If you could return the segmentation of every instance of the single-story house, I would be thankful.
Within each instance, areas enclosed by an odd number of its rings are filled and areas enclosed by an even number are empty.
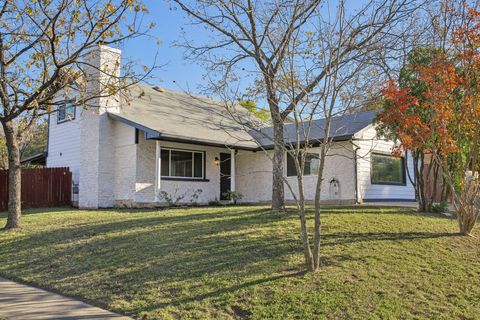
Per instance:
[[[214,200],[224,200],[227,190],[243,195],[239,202],[250,203],[267,203],[271,200],[272,170],[271,154],[274,146],[268,136],[271,128],[263,128],[260,132],[247,130],[222,106],[212,100],[145,84],[132,86],[129,102],[120,99],[112,103],[112,98],[98,98],[98,108],[85,109],[72,105],[68,96],[60,97],[65,102],[49,118],[49,133],[47,167],[69,167],[73,174],[75,200],[81,208],[91,208],[121,206],[160,206],[170,202],[204,204]],[[395,143],[377,138],[373,123],[375,112],[364,112],[333,118],[332,131],[334,142],[326,160],[322,198],[327,203],[359,203],[369,201],[415,201],[415,192],[406,170],[413,174],[411,156],[394,157],[390,154]],[[312,145],[308,152],[305,174],[306,200],[313,200],[318,166],[319,148],[314,145],[323,138],[323,120],[314,120],[309,138]],[[96,65],[111,65],[120,59],[121,51],[100,45]],[[295,190],[296,176],[291,157],[285,153],[286,165],[284,174]],[[295,124],[291,123],[285,126],[285,144],[295,141]],[[286,186],[285,200],[292,200],[292,194]]]

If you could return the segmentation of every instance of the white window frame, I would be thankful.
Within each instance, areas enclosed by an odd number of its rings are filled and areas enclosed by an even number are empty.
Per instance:
[[[161,151],[168,151],[169,155],[168,156],[168,162],[169,166],[168,171],[169,175],[168,176],[164,175],[161,175],[161,178],[176,179],[184,179],[201,180],[205,180],[205,160],[206,152],[204,151],[193,150],[162,147]],[[172,176],[171,173],[172,168],[171,151],[176,151],[187,152],[192,154],[192,176]],[[196,153],[201,154],[202,164],[201,168],[202,172],[202,176],[200,177],[196,177],[194,176],[195,172],[195,160],[194,156]],[[161,154],[160,152],[160,156],[161,158]]]

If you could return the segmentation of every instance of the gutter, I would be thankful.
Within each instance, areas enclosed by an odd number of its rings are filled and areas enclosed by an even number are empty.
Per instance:
[[[347,135],[338,136],[332,137],[330,138],[332,142],[338,142],[351,141],[353,137],[353,135],[349,134]],[[323,138],[321,139],[313,139],[309,141],[310,145],[311,148],[320,146],[323,142],[324,140]],[[264,145],[258,148],[257,151],[266,150],[273,150],[274,148],[274,144],[270,144],[268,145]],[[288,149],[290,145],[294,146],[298,145],[294,142],[286,142],[285,144]],[[300,141],[300,145],[301,147],[305,147],[305,141]]]
[[[256,152],[258,151],[273,150],[274,148],[274,144],[268,144],[260,145],[259,140],[257,143],[258,147],[253,147],[238,145],[230,145],[215,141],[194,138],[168,134],[163,133],[147,127],[125,118],[119,115],[107,112],[108,116],[112,119],[133,127],[144,132],[145,134],[145,139],[150,140],[158,140],[201,145],[219,147],[226,147],[234,149]],[[331,137],[331,141],[336,142],[351,141],[353,137],[352,133],[347,135],[344,135]],[[324,139],[314,139],[311,143],[310,147],[317,147],[322,143]],[[305,147],[305,141],[301,141],[300,145]]]
[[[45,159],[45,166],[46,164],[46,159],[48,156],[48,152],[46,151],[39,153],[26,158],[21,159],[20,162],[22,164],[26,163],[35,162],[40,160]]]
[[[52,112],[48,113],[47,126],[47,136],[46,157],[48,158],[49,149],[50,145],[50,133],[51,117],[51,113]],[[49,159],[45,159],[45,166],[47,166],[48,165],[47,160]]]

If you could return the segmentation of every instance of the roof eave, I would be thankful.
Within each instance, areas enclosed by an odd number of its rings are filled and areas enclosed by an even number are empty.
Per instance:
[[[353,138],[354,134],[348,134],[350,135],[345,135],[333,137],[332,141],[336,142],[349,141]],[[309,144],[313,147],[318,147],[322,142],[323,144],[324,139],[313,139],[309,141]],[[270,150],[274,149],[274,145],[272,144],[268,144],[270,145],[264,145],[259,148],[259,150]],[[305,146],[305,141],[300,141],[300,146]],[[297,145],[296,141],[295,143],[290,143],[290,145],[295,146]]]
[[[40,163],[45,162],[47,157],[48,157],[48,152],[42,152],[26,158],[25,158],[20,161],[22,164],[27,163]]]

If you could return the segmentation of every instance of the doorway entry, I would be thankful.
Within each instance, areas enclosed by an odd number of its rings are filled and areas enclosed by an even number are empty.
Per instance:
[[[229,153],[220,153],[220,200],[228,200],[225,196],[224,194],[229,191],[230,191],[231,183],[231,154]]]

